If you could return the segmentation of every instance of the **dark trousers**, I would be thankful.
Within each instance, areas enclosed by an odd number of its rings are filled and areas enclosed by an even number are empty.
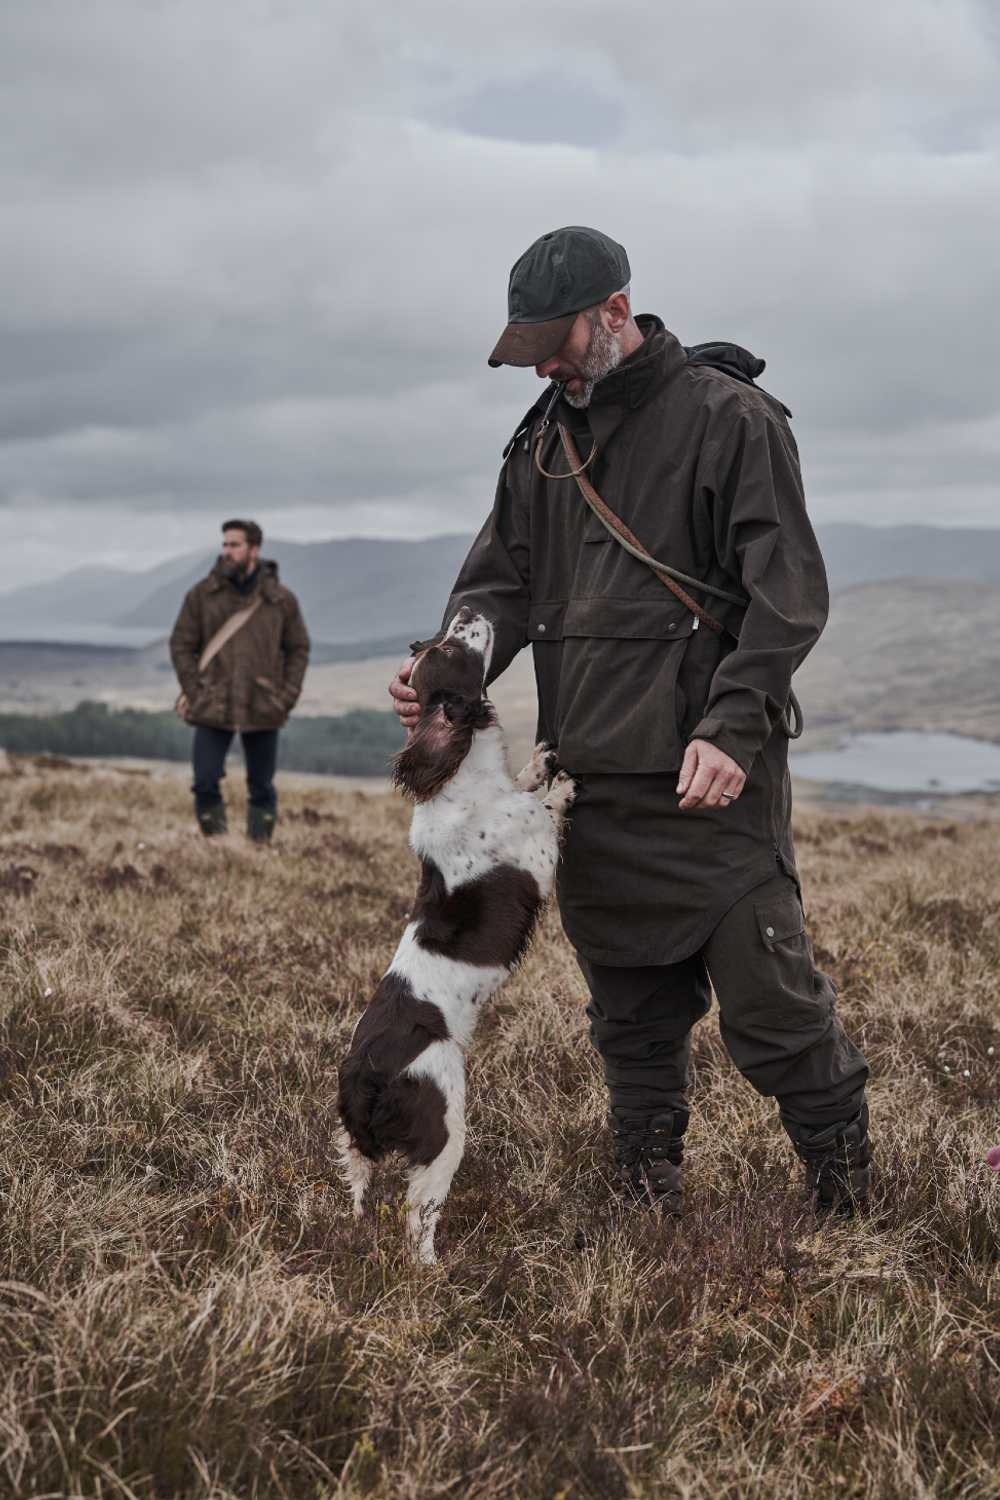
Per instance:
[[[649,1112],[685,1106],[691,1029],[709,1010],[712,987],[719,1003],[721,1036],[735,1064],[759,1093],[777,1099],[784,1122],[820,1126],[851,1119],[860,1108],[868,1075],[867,1062],[845,1033],[835,1009],[836,990],[831,980],[816,968],[795,884],[780,874],[741,898],[725,915],[701,951],[674,965],[626,968],[598,965],[576,955],[592,996],[587,1011],[591,1039],[601,1056],[612,1105]]]
[[[225,760],[234,736],[234,732],[197,724],[194,734],[192,753],[194,778],[192,788],[197,813],[222,804],[220,782],[225,776]],[[278,729],[254,731],[245,731],[240,735],[245,761],[249,805],[273,812],[277,809],[277,794],[273,783],[277,763]]]

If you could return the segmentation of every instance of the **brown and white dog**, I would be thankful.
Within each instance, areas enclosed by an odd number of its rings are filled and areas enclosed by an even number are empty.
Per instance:
[[[493,646],[493,626],[465,606],[454,616],[442,641],[420,651],[410,676],[421,710],[420,722],[394,764],[394,781],[415,804],[409,840],[423,867],[411,917],[389,968],[358,1023],[340,1072],[339,1111],[343,1126],[337,1146],[358,1217],[375,1162],[396,1150],[408,1164],[408,1230],[412,1248],[423,1262],[433,1262],[435,1224],[465,1147],[465,1054],[484,1004],[524,956],[541,908],[550,891],[558,857],[560,821],[573,800],[575,785],[563,772],[555,776],[544,803],[530,795],[550,778],[553,758],[541,744],[515,782],[508,772],[501,730],[483,688]]]

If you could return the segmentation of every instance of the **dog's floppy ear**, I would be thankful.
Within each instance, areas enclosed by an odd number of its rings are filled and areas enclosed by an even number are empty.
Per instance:
[[[426,710],[407,744],[394,758],[392,764],[392,782],[413,802],[423,802],[431,799],[455,774],[470,750],[474,733],[495,722],[495,710],[487,700],[481,699],[473,702],[459,701],[435,704]]]
[[[405,747],[392,760],[392,782],[413,802],[422,802],[430,799],[455,772],[468,749],[468,744],[462,748],[441,703],[425,712]]]
[[[486,698],[475,700],[446,701],[443,705],[445,715],[449,722],[459,730],[469,729],[477,731],[487,728],[495,722],[496,716],[494,707]]]

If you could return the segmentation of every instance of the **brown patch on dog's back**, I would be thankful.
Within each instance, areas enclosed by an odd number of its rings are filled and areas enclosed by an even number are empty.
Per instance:
[[[454,960],[484,967],[514,966],[527,950],[540,908],[541,898],[537,882],[529,872],[508,864],[500,864],[484,875],[448,891],[443,876],[432,861],[424,859],[413,915],[419,925],[415,938],[420,947]]]

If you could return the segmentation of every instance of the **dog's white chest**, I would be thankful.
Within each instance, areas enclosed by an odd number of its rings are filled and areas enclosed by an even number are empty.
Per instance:
[[[509,786],[509,790],[497,789],[498,795],[482,800],[442,793],[433,803],[415,810],[409,841],[416,854],[435,863],[449,890],[482,877],[500,865],[510,865],[533,874],[543,898],[549,891],[558,854],[558,841],[550,816],[536,799]]]
[[[449,785],[431,801],[416,806],[410,829],[410,844],[417,856],[431,860],[440,872],[449,890],[488,874],[499,865],[508,864],[533,874],[544,898],[549,892],[558,855],[558,838],[551,818],[537,798],[516,788],[506,769],[499,729],[479,734],[468,757]]]

